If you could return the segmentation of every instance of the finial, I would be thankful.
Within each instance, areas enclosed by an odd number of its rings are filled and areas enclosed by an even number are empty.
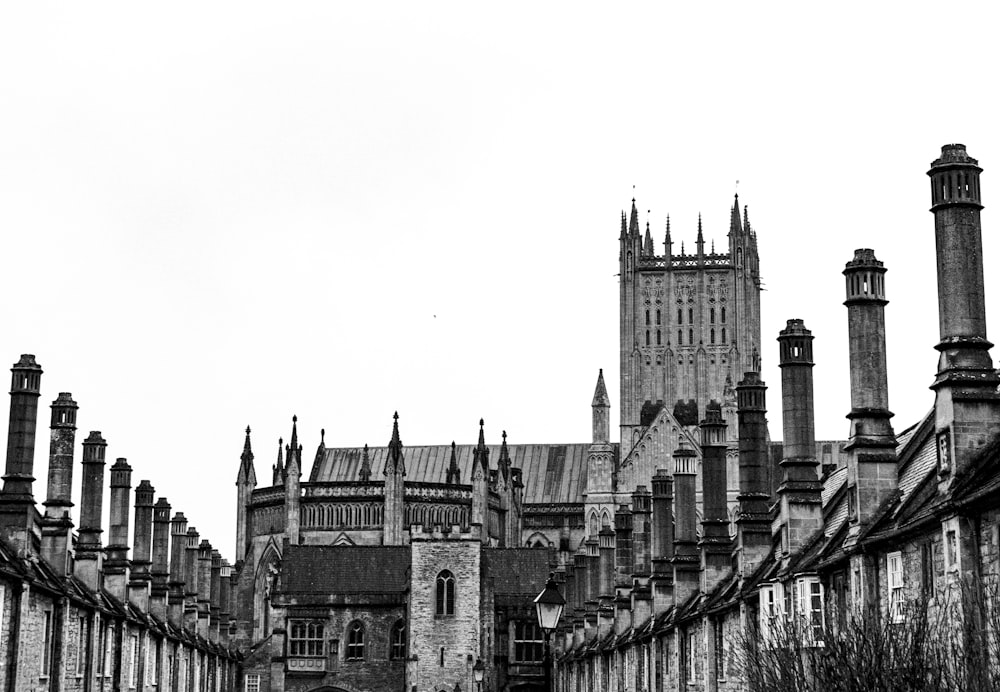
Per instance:
[[[325,444],[325,428],[321,428],[321,444]]]
[[[297,423],[297,415],[294,415],[293,413],[293,424],[296,423]]]
[[[482,417],[479,422],[480,427],[482,428],[484,425],[484,420]]]
[[[714,237],[711,242],[711,253],[714,254],[715,254],[715,250]]]
[[[398,415],[398,411],[395,411],[393,417],[394,421],[398,421],[399,416]]]
[[[249,436],[251,432],[251,429],[249,425],[248,425],[245,432],[246,432],[246,435]]]
[[[502,439],[504,444],[506,444],[507,434],[505,430],[503,431],[502,432]]]

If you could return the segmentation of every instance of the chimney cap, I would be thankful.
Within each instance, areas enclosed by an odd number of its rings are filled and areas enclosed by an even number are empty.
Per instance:
[[[969,165],[978,167],[978,160],[968,155],[964,144],[956,143],[943,145],[941,148],[941,156],[931,163],[932,169],[948,166],[959,165]]]
[[[33,354],[21,354],[19,361],[12,366],[12,370],[22,370],[37,371],[41,372],[42,368],[37,363]]]

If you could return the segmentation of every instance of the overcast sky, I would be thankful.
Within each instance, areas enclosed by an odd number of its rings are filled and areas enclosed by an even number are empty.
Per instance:
[[[0,229],[3,235],[1,362],[30,351],[44,368],[35,469],[35,498],[45,499],[48,405],[63,390],[80,403],[78,443],[96,429],[109,441],[108,458],[126,457],[134,468],[133,485],[146,478],[228,558],[233,558],[236,474],[246,425],[251,425],[258,478],[267,486],[278,442],[298,414],[307,474],[323,427],[328,446],[386,445],[397,409],[404,444],[474,443],[482,416],[491,444],[507,429],[510,442],[589,442],[591,402],[598,369],[603,367],[618,422],[618,235],[620,214],[634,195],[659,244],[668,213],[675,241],[693,245],[699,211],[709,240],[724,248],[735,183],[758,236],[764,283],[762,342],[773,438],[781,438],[776,336],[788,318],[802,318],[815,334],[817,436],[846,438],[850,405],[842,268],[857,247],[872,247],[887,267],[890,402],[899,432],[931,407],[937,336],[933,227],[926,170],[945,142],[964,142],[983,167],[987,317],[1000,330],[997,242],[992,201],[1000,196],[1000,119],[997,106],[998,22],[992,5],[854,5],[770,4],[685,3],[698,9],[595,3],[467,4],[326,3],[5,4],[0,11]]]

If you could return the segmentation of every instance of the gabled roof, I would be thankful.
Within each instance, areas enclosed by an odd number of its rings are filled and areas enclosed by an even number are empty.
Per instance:
[[[586,464],[590,443],[568,444],[507,444],[512,467],[521,469],[524,486],[524,502],[528,504],[581,503],[586,485]],[[453,449],[450,445],[408,446],[403,448],[408,482],[445,483]],[[310,482],[327,482],[358,481],[363,447],[350,448],[327,448],[318,464],[314,465],[310,475]],[[463,483],[468,483],[472,476],[474,445],[455,445],[456,459]],[[387,452],[385,447],[369,448],[372,469],[383,469]],[[501,445],[487,445],[490,459],[499,459]],[[380,476],[374,475],[374,480],[381,480]]]

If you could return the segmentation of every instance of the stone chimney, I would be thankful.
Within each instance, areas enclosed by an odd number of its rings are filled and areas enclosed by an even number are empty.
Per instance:
[[[184,629],[196,634],[198,630],[198,611],[199,577],[198,561],[199,553],[199,534],[196,528],[190,527],[187,532],[184,560],[184,573],[185,577],[184,594]]]
[[[209,619],[210,633],[211,640],[216,642],[220,641],[220,633],[221,611],[222,607],[221,598],[221,581],[222,559],[221,554],[218,550],[213,550],[211,555],[210,578],[210,615]]]
[[[696,508],[696,454],[682,436],[673,454],[674,462],[674,487],[676,503],[676,517],[673,564],[674,572],[674,595],[676,605],[684,602],[699,589],[699,576],[700,560],[697,546],[696,525],[697,521]]]
[[[74,527],[70,514],[73,503],[71,499],[77,404],[69,393],[64,392],[51,404],[50,444],[47,493],[42,531],[42,556],[61,577],[70,573],[70,549],[72,545],[72,532]]]
[[[790,319],[779,335],[779,365],[782,377],[783,432],[783,457],[781,464],[783,479],[777,491],[779,512],[778,525],[781,536],[781,554],[786,557],[797,554],[823,525],[822,510],[822,484],[819,478],[819,465],[815,456],[816,450],[814,421],[813,364],[812,334],[800,319]]]
[[[153,526],[151,574],[152,578],[150,597],[150,612],[159,619],[166,620],[167,616],[167,602],[169,571],[170,516],[171,506],[166,498],[160,497],[153,508]]]
[[[766,387],[757,372],[747,372],[737,387],[739,430],[739,464],[740,472],[739,517],[737,521],[738,561],[739,574],[743,578],[747,578],[768,554],[771,542],[769,499],[766,476],[769,459],[767,440],[766,401]]]
[[[220,605],[219,622],[220,642],[224,645],[228,644],[229,638],[229,631],[232,614],[230,603],[231,597],[230,586],[230,582],[232,574],[232,568],[227,561],[223,559],[220,566],[219,583],[219,601]]]
[[[703,522],[702,539],[699,544],[701,565],[701,590],[708,593],[724,578],[730,574],[732,549],[729,533],[729,524],[727,506],[727,489],[726,458],[727,445],[726,424],[722,416],[721,405],[713,400],[706,408],[706,417],[701,424]]]
[[[633,531],[632,514],[627,505],[620,505],[615,512],[613,537],[610,542],[614,549],[614,573],[612,587],[630,587],[632,582],[633,558]],[[611,593],[602,589],[602,594]]]
[[[615,566],[616,552],[616,535],[614,530],[606,526],[598,533],[599,553],[599,589],[597,596],[602,597],[613,596],[615,592],[616,580],[616,570]]]
[[[652,481],[652,549],[653,555],[652,564],[653,570],[652,585],[654,613],[659,614],[663,612],[672,604],[673,592],[673,569],[671,561],[674,553],[673,478],[667,469],[657,469]]]
[[[198,546],[196,567],[198,576],[197,607],[197,630],[199,635],[207,639],[210,633],[211,598],[212,547],[209,541],[203,539]]]
[[[99,431],[92,431],[83,443],[80,524],[74,559],[74,574],[94,592],[102,587],[101,578],[103,564],[102,525],[103,494],[106,442]]]
[[[40,546],[36,543],[40,537],[36,535],[34,499],[32,492],[34,451],[37,421],[37,411],[42,371],[32,354],[24,354],[12,368],[11,398],[7,453],[3,487],[0,493],[0,534],[6,538],[22,556],[37,554]]]
[[[142,480],[135,491],[135,509],[132,570],[129,585],[129,599],[135,606],[144,612],[148,609],[152,579],[152,539],[154,506],[153,501],[155,490],[148,480]]]
[[[632,514],[633,576],[649,577],[651,573],[651,495],[646,486],[640,484],[632,494]]]
[[[111,469],[111,483],[109,544],[107,548],[107,559],[104,565],[105,588],[124,604],[127,598],[127,587],[130,564],[128,560],[128,550],[129,492],[131,488],[131,475],[132,469],[124,458],[118,458]]]
[[[177,512],[171,522],[170,555],[170,572],[168,584],[169,593],[168,597],[169,615],[170,624],[177,628],[182,628],[184,624],[184,600],[186,584],[186,560],[188,539],[187,534],[187,521],[183,513]]]

